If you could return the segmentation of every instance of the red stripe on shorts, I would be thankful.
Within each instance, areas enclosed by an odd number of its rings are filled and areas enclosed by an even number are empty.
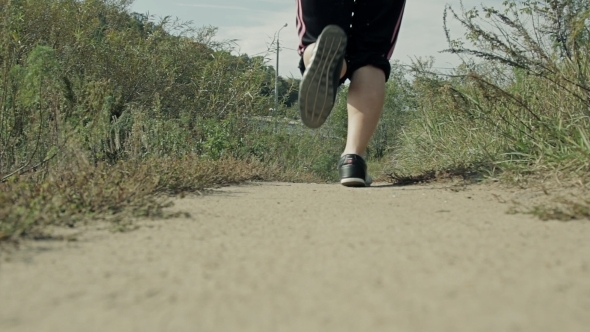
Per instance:
[[[302,55],[304,51],[305,47],[303,43],[303,36],[305,35],[306,31],[306,26],[303,17],[303,13],[301,0],[297,0],[297,18],[296,23],[298,32],[299,40],[299,46],[298,51],[299,55]]]
[[[393,33],[391,40],[391,47],[387,57],[388,61],[390,59],[392,55],[396,45],[397,39],[397,35],[398,35],[402,20],[403,15],[405,8],[405,2],[404,0],[404,4],[400,12],[399,16],[397,20],[397,24]]]

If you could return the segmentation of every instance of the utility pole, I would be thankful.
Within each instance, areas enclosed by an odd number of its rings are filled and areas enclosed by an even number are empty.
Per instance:
[[[274,104],[274,113],[277,114],[278,110],[278,90],[279,68],[279,58],[280,36],[280,31],[284,28],[288,26],[287,22],[286,24],[277,31],[277,35],[276,42],[277,40],[276,57],[275,78],[275,83]]]

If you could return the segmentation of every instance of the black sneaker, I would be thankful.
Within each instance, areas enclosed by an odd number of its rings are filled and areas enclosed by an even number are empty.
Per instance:
[[[342,68],[347,42],[347,35],[341,28],[335,25],[329,25],[323,30],[316,43],[309,66],[307,67],[300,84],[299,95],[298,99],[299,103],[302,122],[307,126],[311,128],[319,128],[326,120],[332,110],[340,83],[340,75]]]
[[[348,154],[343,156],[342,156],[338,164],[340,179],[341,184],[348,187],[366,187],[372,185],[372,178],[368,175],[367,170],[367,166],[365,160],[361,156],[354,154]]]

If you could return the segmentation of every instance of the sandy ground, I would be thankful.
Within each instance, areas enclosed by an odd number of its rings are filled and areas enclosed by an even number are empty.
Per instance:
[[[590,331],[590,222],[542,222],[526,215],[505,214],[510,205],[501,203],[513,194],[495,187],[472,186],[458,192],[437,186],[394,187],[385,186],[368,189],[350,189],[335,185],[270,183],[220,189],[209,195],[178,200],[175,209],[191,212],[193,218],[141,222],[138,230],[126,233],[115,233],[104,230],[87,230],[74,242],[33,242],[4,258],[0,266],[0,331],[461,331]]]

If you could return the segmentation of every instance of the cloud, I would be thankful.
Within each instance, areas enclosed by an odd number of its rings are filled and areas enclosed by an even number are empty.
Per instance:
[[[205,8],[218,9],[229,10],[244,11],[248,11],[266,13],[273,13],[273,11],[255,8],[246,7],[238,6],[219,5],[203,4],[193,4],[177,3],[176,5],[183,7],[190,7]]]
[[[435,57],[436,66],[443,67],[452,67],[458,65],[460,62],[459,58],[455,55],[439,52],[448,48],[443,26],[443,13],[446,3],[450,4],[454,9],[460,11],[461,4],[459,0],[454,0],[446,2],[439,0],[408,0],[406,6],[406,10],[397,46],[392,59],[397,59],[405,63],[409,63],[411,58],[417,57],[426,57],[431,56]],[[447,23],[450,29],[452,38],[463,37],[464,30],[459,23],[449,18]],[[466,8],[470,8],[480,6],[482,0],[463,0],[463,4]],[[500,5],[503,0],[488,0],[483,2],[487,5]]]
[[[181,2],[173,6],[158,0],[136,0],[133,5],[133,10],[152,13],[163,16],[170,15],[179,17],[184,20],[195,22],[195,25],[215,26],[219,28],[218,39],[231,40],[236,39],[241,53],[264,55],[277,30],[287,23],[288,27],[282,30],[280,35],[283,48],[280,54],[280,74],[299,76],[298,64],[299,58],[295,50],[299,44],[295,26],[296,0],[175,0]],[[437,66],[446,67],[457,65],[459,61],[457,56],[438,52],[447,48],[443,27],[442,17],[445,4],[450,3],[454,8],[459,9],[460,0],[407,0],[406,11],[396,49],[392,57],[408,64],[414,56],[435,56]],[[487,5],[498,6],[504,0],[462,0],[466,8],[479,6],[482,1]],[[451,21],[450,25],[453,38],[462,37],[463,31],[457,23]],[[269,64],[275,64],[275,52],[268,52]]]
[[[239,52],[251,55],[266,55],[269,61],[268,63],[274,67],[276,62],[275,50],[269,50],[269,47],[273,40],[276,32],[287,22],[288,26],[280,31],[280,47],[281,45],[279,72],[281,76],[286,76],[301,77],[298,68],[299,56],[296,49],[299,43],[295,25],[296,10],[294,0],[290,7],[272,14],[263,16],[252,26],[241,26],[219,27],[218,39],[236,39],[239,46]]]
[[[425,0],[415,1],[409,0],[407,3],[399,38],[392,59],[396,59],[408,64],[411,58],[433,56],[437,59],[437,64],[451,65],[457,61],[447,55],[438,53],[447,47],[443,27],[443,12],[445,3],[439,0]]]
[[[280,10],[273,11],[271,15],[253,16],[246,26],[220,26],[218,35],[219,39],[236,39],[241,53],[263,55],[267,53],[270,65],[274,66],[276,59],[274,51],[267,50],[273,39],[274,34],[287,22],[289,27],[283,29],[280,34],[281,48],[279,73],[284,76],[300,77],[298,68],[299,56],[295,50],[299,43],[295,25],[296,5],[292,0],[290,6]],[[443,12],[446,2],[439,0],[408,0],[397,46],[392,58],[399,60],[404,63],[410,63],[411,59],[417,56],[421,57],[434,56],[438,67],[447,67],[456,66],[460,62],[457,56],[440,52],[448,47],[443,28]],[[451,21],[450,25],[452,37],[462,37],[463,31],[458,23]],[[466,8],[479,6],[481,0],[462,0]],[[487,0],[486,5],[499,5],[504,0]],[[460,5],[459,0],[449,0],[450,4],[458,10]]]

